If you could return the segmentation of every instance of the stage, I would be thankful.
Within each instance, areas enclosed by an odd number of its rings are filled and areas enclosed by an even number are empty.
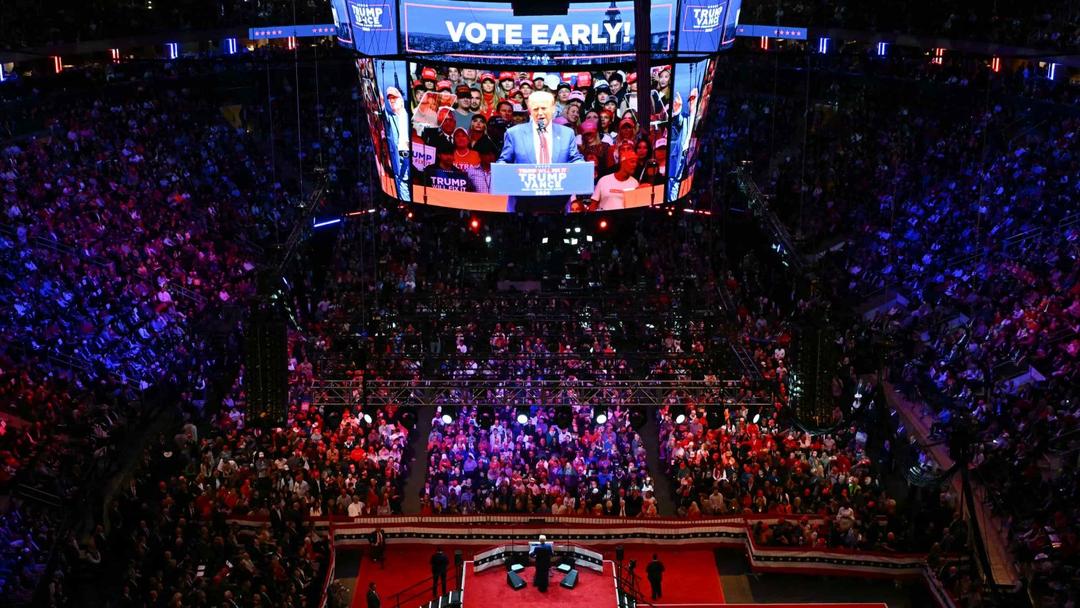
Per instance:
[[[535,568],[530,566],[518,573],[527,584],[523,589],[514,590],[507,583],[507,571],[503,567],[493,568],[477,573],[471,561],[465,564],[465,576],[463,590],[463,608],[488,608],[494,606],[501,608],[520,608],[570,606],[577,608],[611,608],[617,605],[613,563],[609,561],[604,561],[602,573],[579,567],[577,585],[573,590],[559,586],[564,574],[552,568],[547,593],[542,593],[534,586]]]
[[[563,574],[553,569],[546,594],[541,593],[533,586],[534,568],[528,567],[520,573],[527,586],[516,592],[507,585],[505,567],[492,568],[478,573],[474,571],[472,557],[480,552],[477,546],[446,544],[442,546],[450,557],[460,549],[465,557],[463,584],[463,608],[519,608],[530,607],[617,608],[612,547],[594,547],[604,555],[603,573],[579,567],[578,585],[572,590],[559,587]],[[644,576],[644,567],[655,552],[665,565],[663,597],[652,603],[658,608],[749,608],[754,605],[775,608],[887,608],[884,603],[829,603],[726,604],[712,549],[705,546],[667,547],[639,544],[626,544],[624,559],[638,562],[639,591],[648,600],[649,588]],[[388,546],[385,568],[372,563],[364,551],[355,585],[352,608],[365,608],[364,596],[369,582],[376,582],[386,606],[394,593],[430,576],[429,559],[434,549],[431,543],[401,543]],[[453,574],[448,583],[453,586]],[[430,598],[427,594],[418,599]]]

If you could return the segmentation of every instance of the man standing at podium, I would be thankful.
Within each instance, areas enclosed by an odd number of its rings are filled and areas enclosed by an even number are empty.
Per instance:
[[[532,164],[574,163],[585,162],[576,143],[576,135],[573,129],[552,122],[555,111],[555,97],[547,91],[534,91],[527,100],[530,118],[528,122],[511,127],[506,131],[502,148],[497,163]],[[566,196],[546,197],[510,197],[508,211],[534,211],[563,212],[568,201]]]
[[[530,553],[535,557],[535,568],[534,585],[541,592],[546,593],[548,587],[549,571],[551,565],[552,551],[551,545],[547,543],[545,535],[540,535],[538,544],[532,546]]]

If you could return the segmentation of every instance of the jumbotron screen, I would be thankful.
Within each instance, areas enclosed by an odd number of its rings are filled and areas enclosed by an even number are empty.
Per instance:
[[[352,1],[334,9],[353,18],[348,27],[338,25],[357,49],[381,35],[383,51],[404,50],[405,57],[360,57],[357,64],[382,189],[391,197],[408,202],[481,211],[522,212],[571,212],[606,211],[659,205],[688,195],[698,157],[697,135],[707,111],[715,68],[715,53],[734,29],[736,17],[725,20],[735,2],[717,5],[692,1],[651,4],[651,52],[646,81],[638,83],[631,2],[574,3],[567,15],[524,18],[514,16],[508,4],[428,0],[422,4],[405,1],[380,11],[359,11]],[[677,53],[684,43],[691,46],[711,45],[711,53]],[[362,35],[357,29],[360,15],[373,30]],[[642,115],[642,96],[648,97],[648,115]],[[694,31],[695,24],[713,27],[711,32]]]

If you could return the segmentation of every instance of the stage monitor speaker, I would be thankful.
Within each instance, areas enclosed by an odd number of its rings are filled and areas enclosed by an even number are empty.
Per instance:
[[[578,577],[578,572],[575,568],[565,575],[560,584],[563,587],[569,589],[573,589],[576,585]]]
[[[517,573],[513,572],[507,572],[507,584],[515,590],[523,589],[526,585],[526,583]]]

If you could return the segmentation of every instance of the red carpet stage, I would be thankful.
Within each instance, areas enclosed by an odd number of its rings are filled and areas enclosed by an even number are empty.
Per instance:
[[[466,566],[463,608],[535,608],[572,606],[576,608],[614,608],[617,604],[615,588],[614,570],[611,562],[605,562],[603,574],[583,567],[578,569],[578,583],[574,589],[566,589],[558,585],[564,574],[552,569],[547,592],[542,594],[533,584],[535,569],[531,566],[524,569],[520,574],[527,584],[525,588],[515,591],[506,582],[506,571],[503,567],[492,568],[475,574],[470,561]]]
[[[579,568],[578,586],[572,590],[558,587],[563,575],[553,570],[547,594],[542,594],[532,586],[533,568],[526,568],[522,574],[528,586],[517,592],[506,585],[506,571],[500,567],[477,573],[472,572],[472,556],[485,549],[477,546],[447,544],[442,546],[452,560],[455,549],[461,549],[465,560],[464,608],[570,606],[574,608],[614,608],[616,604],[613,568],[614,548],[610,546],[592,547],[602,552],[605,559],[603,574],[584,568]],[[625,560],[636,560],[641,594],[648,598],[650,593],[644,570],[654,551],[665,565],[663,597],[654,604],[659,608],[747,608],[754,606],[773,608],[886,608],[885,604],[828,603],[814,604],[726,604],[712,549],[704,546],[660,547],[655,545],[627,544],[625,548]],[[394,544],[387,546],[385,569],[364,556],[358,573],[352,607],[362,608],[366,605],[365,595],[369,582],[375,581],[386,606],[390,604],[394,593],[430,576],[429,560],[435,548],[430,544]],[[428,590],[418,601],[431,596]],[[453,586],[452,569],[448,585]]]
[[[654,551],[665,565],[664,594],[658,605],[707,607],[723,605],[724,597],[712,550],[704,546],[662,547],[627,543],[625,547],[625,560],[636,559],[639,590],[648,598],[649,589],[644,570]],[[505,570],[497,568],[475,574],[467,567],[466,585],[464,597],[466,608],[481,606],[496,606],[503,608],[520,605],[539,606],[531,599],[548,597],[573,600],[575,608],[588,608],[592,606],[614,607],[616,603],[612,564],[605,562],[605,574],[579,568],[578,586],[573,590],[557,588],[562,573],[553,572],[547,596],[532,588],[533,569],[527,569],[524,578],[530,585],[516,593],[505,584]],[[359,608],[365,606],[365,595],[369,582],[375,581],[385,604],[396,592],[430,576],[429,560],[435,548],[431,544],[394,544],[387,546],[385,569],[365,558],[358,573],[352,607]],[[449,544],[442,546],[451,559],[455,549],[462,549],[464,559],[471,561],[473,556],[485,548],[474,546],[456,546]],[[601,552],[606,560],[614,560],[614,548],[610,546],[592,547]],[[488,598],[488,587],[498,592]],[[552,601],[551,606],[567,604]]]

